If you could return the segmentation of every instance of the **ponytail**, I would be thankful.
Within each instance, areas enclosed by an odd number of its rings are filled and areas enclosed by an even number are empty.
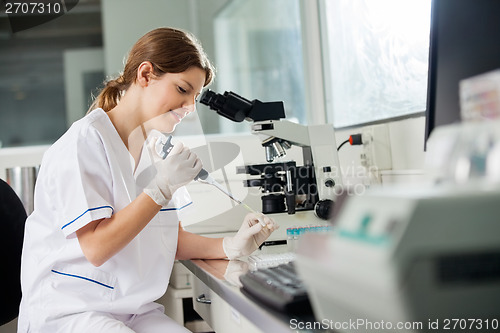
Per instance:
[[[107,112],[114,108],[118,103],[120,98],[124,92],[131,85],[126,83],[122,75],[121,74],[118,78],[110,80],[106,82],[104,88],[100,92],[93,102],[88,111],[89,112],[97,108],[100,108]]]

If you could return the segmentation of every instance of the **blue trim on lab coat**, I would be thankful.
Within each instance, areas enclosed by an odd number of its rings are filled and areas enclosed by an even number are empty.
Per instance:
[[[114,287],[112,286],[107,285],[98,281],[92,279],[77,275],[60,272],[52,269],[51,271],[58,274],[62,275],[67,276],[78,278],[92,282],[100,285],[110,289],[114,289]]]
[[[102,206],[88,209],[79,216],[62,227],[61,229],[63,229],[74,222],[85,214],[90,211],[97,210],[97,209],[110,208],[112,211],[112,215],[114,211],[112,207],[108,205],[106,206]]]
[[[180,210],[192,204],[193,204],[193,202],[189,202],[189,203],[179,208],[174,207],[170,208],[163,208],[159,210],[161,211],[169,211]]]

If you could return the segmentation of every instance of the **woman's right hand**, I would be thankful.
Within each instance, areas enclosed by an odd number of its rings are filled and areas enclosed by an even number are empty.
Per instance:
[[[167,157],[163,160],[159,158],[155,160],[156,176],[143,191],[154,200],[159,206],[165,206],[171,199],[173,194],[176,190],[192,181],[198,174],[202,168],[202,162],[195,153],[191,152],[188,147],[184,147],[181,142],[177,142],[172,149]],[[152,144],[147,145],[153,155],[157,155],[153,145],[155,140],[151,140]]]

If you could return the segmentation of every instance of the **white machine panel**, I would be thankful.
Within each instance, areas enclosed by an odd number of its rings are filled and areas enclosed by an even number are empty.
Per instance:
[[[317,319],[343,323],[359,320],[358,325],[342,327],[337,331],[392,331],[398,324],[404,326],[397,331],[413,331],[428,330],[430,323],[441,322],[451,318],[497,320],[500,305],[500,225],[497,220],[500,215],[500,190],[472,186],[431,187],[423,189],[397,188],[372,189],[363,195],[349,198],[336,219],[334,230],[327,239],[319,240],[313,236],[304,238],[300,247],[309,251],[300,251],[297,257],[297,267],[308,288]],[[367,322],[376,323],[375,328],[364,326]],[[387,323],[382,330],[381,322]]]

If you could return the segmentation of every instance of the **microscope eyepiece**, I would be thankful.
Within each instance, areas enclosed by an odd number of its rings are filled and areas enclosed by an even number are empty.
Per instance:
[[[214,92],[210,90],[206,90],[201,96],[200,103],[204,104],[210,107],[210,109],[215,110],[218,114],[223,116],[233,121],[238,122],[242,122],[246,118],[248,113],[252,107],[252,103],[242,97],[231,92],[226,92],[222,95]]]
[[[285,117],[283,102],[268,102],[264,103],[258,100],[250,101],[232,92],[226,92],[222,95],[208,89],[203,92],[199,102],[210,107],[209,108],[216,111],[220,115],[236,122],[241,122],[246,119],[251,121],[274,120],[278,120]]]
[[[212,100],[215,96],[217,94],[208,89],[202,95],[200,101],[203,104],[210,106]]]
[[[206,90],[202,95],[200,101],[200,103],[204,104],[208,106],[212,109],[218,111],[223,109],[227,99],[226,96],[216,93],[210,90]]]

